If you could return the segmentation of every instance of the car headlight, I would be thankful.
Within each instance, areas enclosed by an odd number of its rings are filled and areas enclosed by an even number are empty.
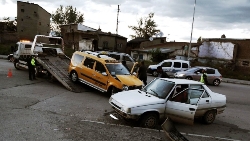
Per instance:
[[[182,77],[186,74],[177,74],[177,76]]]
[[[131,108],[127,108],[123,107],[121,110],[126,113],[129,114],[131,113]]]
[[[129,89],[129,87],[125,85],[123,86],[123,90],[128,91]]]

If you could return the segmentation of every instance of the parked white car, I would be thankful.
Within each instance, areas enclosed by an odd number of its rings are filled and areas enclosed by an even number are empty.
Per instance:
[[[189,61],[180,60],[174,59],[166,59],[168,60],[163,60],[163,61],[155,65],[149,65],[148,70],[147,68],[147,73],[149,73],[153,75],[154,76],[158,76],[157,69],[158,66],[162,66],[163,71],[165,71],[170,77],[174,77],[174,73],[180,71],[186,70],[186,69],[190,68],[190,64]]]
[[[225,110],[226,106],[226,96],[224,95],[213,92],[204,84],[193,80],[179,79],[157,78],[153,80],[140,91],[139,89],[121,92],[115,94],[110,97],[109,102],[115,111],[122,117],[126,119],[134,120],[139,121],[140,126],[148,128],[154,128],[158,125],[159,121],[164,121],[168,116],[172,121],[193,125],[194,119],[201,116],[206,124],[211,124],[215,120],[215,116],[221,113]]]

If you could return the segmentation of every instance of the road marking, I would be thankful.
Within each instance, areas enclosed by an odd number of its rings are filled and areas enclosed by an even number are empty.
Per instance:
[[[226,138],[216,137],[204,135],[192,134],[180,132],[181,134],[191,136],[197,137],[210,138],[222,140],[229,141],[240,141],[242,140],[232,139]],[[103,122],[88,120],[82,120],[80,121],[95,123],[101,124],[112,125],[117,126],[132,127],[130,126],[122,125],[112,124]],[[156,130],[158,131],[160,130],[155,129],[149,129],[145,128],[143,129],[150,130]],[[163,130],[162,130],[159,131],[164,132]],[[135,126],[134,128],[136,128]]]
[[[232,139],[226,138],[216,137],[204,135],[192,134],[186,133],[182,133],[181,131],[181,134],[190,136],[194,136],[206,138],[212,138],[221,140],[234,141],[242,141],[240,140]]]

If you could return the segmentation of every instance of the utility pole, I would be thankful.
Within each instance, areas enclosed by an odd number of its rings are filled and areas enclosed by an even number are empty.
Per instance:
[[[118,6],[117,15],[117,19],[116,32],[115,41],[115,45],[113,51],[117,50],[117,42],[118,30],[118,26],[119,20],[118,22],[119,11],[120,13],[119,4]]]
[[[194,19],[195,11],[196,0],[195,1],[194,5],[193,18],[192,25],[191,34],[190,43],[188,51],[188,60],[190,60],[190,57],[191,45],[192,38],[193,28]]]

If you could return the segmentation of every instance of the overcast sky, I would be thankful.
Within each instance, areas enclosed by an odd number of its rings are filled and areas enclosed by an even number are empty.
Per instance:
[[[132,25],[138,25],[137,22],[141,17],[146,17],[151,12],[155,13],[154,19],[158,27],[164,34],[168,41],[189,42],[191,37],[191,33],[195,0],[62,0],[58,1],[44,0],[28,0],[31,3],[38,4],[50,13],[53,14],[60,5],[67,6],[72,6],[85,15],[84,16],[85,22],[82,24],[97,29],[100,27],[102,31],[116,33],[117,9],[120,4],[119,22],[118,29],[118,34],[128,38],[130,40],[129,34],[130,35],[135,33],[127,26]],[[226,38],[250,38],[250,0],[196,0],[195,12],[193,30],[192,42],[196,42],[199,37],[206,38],[220,38],[222,34],[226,34]],[[0,0],[0,20],[4,17],[9,17],[13,18],[17,16],[17,0]],[[22,1],[27,2],[27,0],[21,0]]]

